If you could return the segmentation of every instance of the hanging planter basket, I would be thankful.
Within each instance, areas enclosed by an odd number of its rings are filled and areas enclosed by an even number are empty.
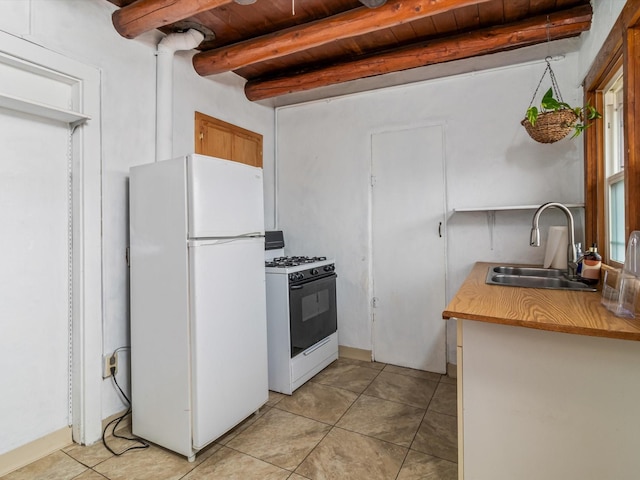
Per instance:
[[[521,121],[522,124],[531,138],[540,143],[554,143],[564,138],[575,129],[575,125],[579,118],[574,111],[567,109],[561,109],[561,110],[539,113],[536,121],[534,125],[526,118]]]
[[[554,143],[564,138],[573,131],[574,137],[580,134],[589,124],[582,120],[584,115],[589,121],[601,116],[592,106],[588,105],[583,108],[574,108],[565,103],[562,98],[554,73],[549,62],[552,57],[546,57],[546,68],[542,75],[529,106],[526,116],[521,122],[532,139],[540,143]],[[547,72],[551,81],[551,86],[544,95],[540,103],[540,108],[533,106],[540,87]]]

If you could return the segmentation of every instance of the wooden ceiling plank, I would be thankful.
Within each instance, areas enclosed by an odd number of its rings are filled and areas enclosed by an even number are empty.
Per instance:
[[[141,34],[215,8],[233,2],[233,0],[138,0],[133,3],[114,12],[112,18],[114,27],[123,37],[134,38]]]
[[[194,56],[193,63],[195,70],[203,76],[234,70],[249,65],[288,55],[336,41],[353,37],[380,30],[415,20],[449,11],[453,9],[484,2],[489,0],[395,0],[375,9],[363,7],[355,9],[330,17],[221,48],[200,53]]]
[[[499,0],[492,0],[490,2],[478,5],[480,25],[482,27],[488,27],[490,26],[504,23],[504,3]]]
[[[453,37],[426,42],[402,49],[295,75],[263,80],[258,79],[247,82],[245,86],[245,93],[248,99],[254,101],[372,76],[423,66],[498,52],[546,42],[548,36],[552,40],[577,36],[591,27],[592,10],[590,4],[559,12],[513,23],[508,25],[487,28]]]
[[[530,9],[530,4],[529,0],[509,0],[504,2],[504,13],[506,22],[512,22],[524,18],[529,15]]]
[[[457,25],[460,30],[476,29],[480,27],[480,17],[479,12],[478,5],[471,6],[458,9],[453,12],[455,19]]]
[[[448,12],[444,12],[438,15],[432,17],[433,22],[436,29],[436,34],[443,36],[443,35],[459,33],[458,29],[458,25],[453,10]]]

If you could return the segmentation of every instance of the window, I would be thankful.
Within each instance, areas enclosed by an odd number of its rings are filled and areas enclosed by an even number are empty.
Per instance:
[[[604,96],[604,118],[605,184],[605,218],[607,245],[610,259],[615,262],[624,263],[625,247],[624,170],[624,129],[623,75],[620,70],[615,76],[612,85],[605,89]]]
[[[640,118],[640,75],[640,1],[627,2],[595,60],[593,65],[585,80],[585,103],[589,102],[604,114],[602,119],[595,122],[593,126],[585,131],[585,231],[587,244],[597,243],[605,263],[620,268],[624,260],[625,243],[633,230],[640,230],[640,162],[640,122],[636,122],[635,117]]]

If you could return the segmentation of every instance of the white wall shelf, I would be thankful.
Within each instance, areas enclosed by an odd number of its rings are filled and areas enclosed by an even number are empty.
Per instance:
[[[452,213],[480,212],[512,211],[517,210],[535,210],[541,206],[544,202],[539,204],[533,205],[525,205],[503,206],[474,207],[464,208],[454,208]],[[584,203],[563,203],[566,207],[571,208],[579,208],[584,207]]]
[[[475,207],[461,208],[454,208],[451,214],[462,213],[468,213],[485,212],[487,217],[487,222],[489,230],[490,240],[490,247],[493,251],[494,241],[495,216],[496,212],[530,210],[536,210],[545,202],[534,205],[524,205],[502,206]],[[584,203],[562,203],[568,208],[584,208]]]
[[[2,93],[0,93],[0,107],[45,118],[68,124],[72,127],[83,123],[90,119],[90,116],[74,111],[62,109],[52,106]]]

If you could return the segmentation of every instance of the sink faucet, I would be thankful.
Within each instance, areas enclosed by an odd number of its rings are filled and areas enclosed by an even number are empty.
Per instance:
[[[568,229],[567,263],[568,269],[567,274],[572,277],[575,276],[578,260],[575,239],[574,219],[569,209],[563,204],[555,202],[549,202],[540,206],[536,211],[533,218],[530,239],[530,246],[540,247],[539,219],[543,211],[549,208],[554,207],[562,210],[565,214],[567,219]]]

